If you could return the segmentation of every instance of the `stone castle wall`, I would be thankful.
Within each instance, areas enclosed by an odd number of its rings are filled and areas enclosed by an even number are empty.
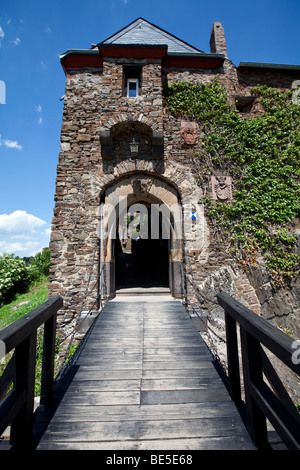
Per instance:
[[[89,69],[67,74],[61,136],[61,149],[57,171],[54,215],[50,247],[52,255],[50,295],[61,295],[64,300],[64,310],[59,313],[59,324],[61,328],[72,328],[81,312],[98,309],[100,249],[99,231],[101,198],[107,188],[123,177],[136,174],[158,177],[177,190],[179,195],[185,223],[182,253],[185,276],[183,298],[187,298],[189,304],[198,305],[199,299],[203,310],[217,318],[220,313],[215,303],[214,296],[223,287],[255,311],[261,314],[261,305],[258,288],[253,279],[240,270],[222,247],[215,242],[213,235],[213,227],[209,227],[201,204],[197,204],[203,195],[203,189],[198,184],[191,161],[192,153],[201,147],[201,134],[197,125],[170,116],[163,106],[162,91],[164,82],[173,83],[183,81],[202,82],[206,83],[217,78],[228,91],[229,98],[234,102],[237,95],[250,95],[251,86],[266,82],[266,76],[255,72],[241,74],[229,60],[225,60],[224,66],[214,70],[204,70],[163,68],[159,60],[135,60],[130,62],[142,68],[141,92],[139,97],[132,99],[124,97],[124,85],[123,68],[129,61],[124,59],[104,58],[102,69]],[[290,87],[295,77],[277,72],[268,72],[268,83],[279,88]],[[163,134],[163,155],[153,158],[151,136],[154,132]],[[109,132],[112,146],[110,158],[104,158],[104,150],[99,131]],[[128,150],[133,135],[140,141],[139,154],[133,157]],[[250,112],[255,113],[260,112],[260,103],[255,101]],[[197,211],[196,221],[191,222],[190,211]],[[198,290],[195,296],[196,285]]]

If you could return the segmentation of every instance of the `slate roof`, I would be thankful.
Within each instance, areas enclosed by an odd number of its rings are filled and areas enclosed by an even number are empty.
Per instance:
[[[200,50],[179,39],[171,34],[141,18],[139,18],[112,36],[100,43],[101,44],[125,44],[130,45],[134,44],[139,45],[168,45],[168,53],[203,53]]]

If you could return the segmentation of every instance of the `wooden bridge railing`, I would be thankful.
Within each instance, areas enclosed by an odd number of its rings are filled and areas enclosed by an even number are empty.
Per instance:
[[[223,307],[225,315],[229,389],[232,399],[238,404],[242,403],[240,364],[239,353],[239,344],[237,332],[237,322],[240,326],[240,341],[242,362],[246,423],[248,431],[254,443],[258,449],[266,449],[270,448],[267,431],[267,418],[289,450],[300,450],[300,415],[268,358],[263,346],[269,350],[293,372],[300,376],[300,364],[292,358],[295,351],[292,345],[294,340],[283,332],[265,320],[225,293],[217,294],[218,303]]]
[[[41,386],[41,404],[47,404],[51,402],[52,397],[54,374],[54,361],[57,311],[61,308],[63,303],[61,297],[54,297],[0,331],[0,344],[5,354],[15,350],[0,379],[0,436],[9,425],[11,426],[10,441],[12,448],[18,448],[29,447],[32,443],[32,429],[33,423],[36,357],[37,329],[44,324],[44,339]],[[14,387],[8,392],[12,383]]]

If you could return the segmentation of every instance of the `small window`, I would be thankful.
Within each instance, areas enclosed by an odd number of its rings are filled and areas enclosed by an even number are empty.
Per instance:
[[[139,94],[139,79],[137,78],[128,78],[127,81],[127,97],[137,97]]]
[[[123,92],[125,96],[132,98],[139,96],[141,92],[142,67],[135,65],[123,66]]]

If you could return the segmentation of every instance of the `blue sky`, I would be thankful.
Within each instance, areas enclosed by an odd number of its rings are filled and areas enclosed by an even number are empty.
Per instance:
[[[228,56],[235,65],[245,61],[290,64],[300,64],[300,0],[251,0],[244,2],[237,0],[216,0],[212,2],[197,0],[71,0],[0,0],[0,249],[0,253],[12,252],[21,257],[33,255],[49,243],[49,235],[53,213],[56,170],[58,160],[63,103],[60,99],[64,94],[65,78],[58,56],[68,49],[89,49],[92,43],[101,42],[136,19],[142,17],[205,52],[209,52],[210,32],[214,21],[221,21],[226,33]],[[3,84],[5,84],[5,104],[3,96]]]

